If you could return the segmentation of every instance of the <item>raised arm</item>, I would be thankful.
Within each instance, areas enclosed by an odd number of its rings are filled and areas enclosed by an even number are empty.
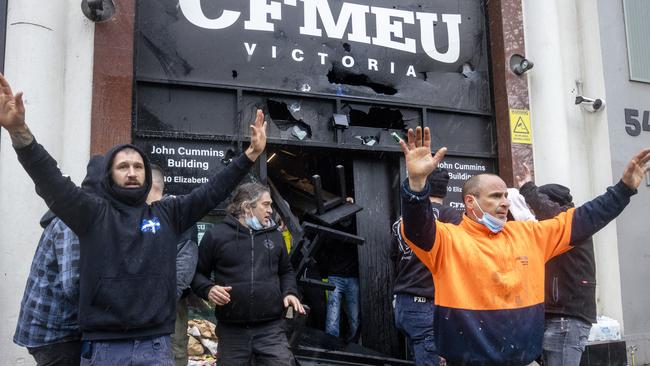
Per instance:
[[[405,237],[414,244],[425,250],[432,248],[435,236],[435,222],[428,197],[429,189],[426,178],[438,165],[442,160],[446,152],[446,147],[439,149],[433,157],[430,150],[430,132],[428,127],[424,129],[417,127],[415,133],[409,128],[408,135],[408,142],[399,141],[405,157],[408,178],[402,185],[401,193],[402,209],[402,221]]]
[[[37,194],[44,199],[49,208],[76,233],[81,235],[92,222],[96,216],[98,208],[96,199],[92,197],[74,184],[69,178],[63,176],[56,162],[42,146],[36,142],[34,137],[25,123],[25,109],[21,92],[14,95],[7,80],[0,73],[0,125],[8,131],[20,162],[35,184]]]
[[[564,210],[564,208],[552,200],[546,195],[540,192],[538,188],[532,180],[532,175],[529,167],[525,163],[523,164],[524,170],[524,175],[516,177],[517,182],[520,194],[525,198],[526,202],[534,212],[536,219],[541,220],[545,220],[554,217]]]
[[[1,73],[0,75],[0,125],[7,130],[11,138],[14,148],[22,148],[32,143],[34,139],[25,122],[25,109],[23,101],[23,93],[19,92],[14,95],[10,85]]]
[[[601,229],[620,214],[630,201],[630,197],[637,193],[637,189],[646,174],[650,169],[648,162],[650,159],[650,148],[646,148],[633,157],[628,164],[620,181],[615,185],[607,189],[606,193],[584,204],[576,209],[573,218],[571,237],[571,242],[573,243],[585,240]]]
[[[173,214],[178,225],[179,233],[186,230],[227,198],[249,171],[255,161],[264,150],[266,143],[266,128],[267,124],[264,120],[264,114],[258,108],[255,121],[251,126],[251,143],[244,153],[235,159],[226,167],[211,177],[209,181],[196,188],[189,194],[177,197],[177,200],[172,200],[162,203],[166,205],[171,205]]]

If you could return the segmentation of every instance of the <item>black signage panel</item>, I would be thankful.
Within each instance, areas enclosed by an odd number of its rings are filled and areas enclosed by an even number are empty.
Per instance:
[[[490,112],[490,97],[484,0],[458,0],[403,1],[373,0],[342,1],[338,0],[156,0],[138,2],[136,75],[141,79],[274,90],[311,94],[356,97],[482,113]]]
[[[459,157],[453,157],[447,156],[438,166],[446,169],[450,172],[450,180],[448,186],[448,193],[444,200],[444,204],[462,211],[465,207],[462,198],[462,187],[466,180],[475,175],[485,173],[496,173],[496,161],[492,159],[471,158]]]
[[[158,139],[138,139],[135,143],[145,151],[151,162],[160,166],[164,170],[165,193],[175,195],[186,194],[201,184],[207,182],[209,178],[224,168],[233,156],[236,147],[234,143],[218,142],[179,141]],[[223,208],[226,204],[222,204],[219,208]]]
[[[427,111],[427,122],[424,127],[430,127],[431,133],[432,146],[443,146],[447,147],[450,153],[466,154],[488,156],[496,156],[497,152],[495,123],[491,117],[465,114],[434,111]]]
[[[179,132],[191,134],[218,135],[232,135],[236,134],[238,123],[236,107],[236,93],[232,90],[222,90],[214,89],[171,86],[149,83],[139,83],[137,87],[137,110],[136,127],[138,131],[148,131]]]

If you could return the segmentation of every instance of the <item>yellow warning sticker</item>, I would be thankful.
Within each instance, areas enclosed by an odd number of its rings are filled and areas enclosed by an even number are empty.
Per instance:
[[[532,134],[530,118],[530,110],[510,109],[510,117],[511,133],[512,143],[528,144],[532,144]]]

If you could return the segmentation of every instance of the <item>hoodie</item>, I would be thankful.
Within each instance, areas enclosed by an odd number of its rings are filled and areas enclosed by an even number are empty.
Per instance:
[[[40,223],[44,230],[35,252],[21,303],[20,311],[13,340],[16,344],[27,347],[39,347],[62,342],[78,340],[81,336],[78,321],[79,278],[79,265],[80,247],[78,237],[49,209],[41,218]],[[87,171],[82,187],[92,193],[97,191],[103,169],[103,157],[94,155],[89,161]]]
[[[79,321],[83,340],[135,339],[169,334],[174,332],[176,274],[175,270],[176,248],[179,236],[228,196],[253,164],[244,154],[189,194],[147,205],[145,201],[151,182],[148,157],[135,145],[118,145],[106,154],[100,196],[90,195],[62,175],[52,157],[35,141],[30,145],[16,150],[19,160],[36,185],[36,190],[51,210],[80,237],[80,268]],[[110,171],[114,156],[125,148],[135,149],[142,157],[147,171],[144,187],[127,191],[113,184]]]
[[[545,313],[546,317],[559,316],[567,316],[577,318],[590,324],[596,322],[597,311],[596,302],[596,271],[593,239],[590,237],[584,240],[571,243],[573,249],[548,261],[545,267]],[[572,197],[568,188],[558,184],[549,184],[538,187],[532,182],[528,182],[521,187],[520,191],[540,220],[546,220],[573,207]]]
[[[223,323],[250,324],[279,319],[282,315],[284,297],[290,294],[297,295],[295,276],[285,247],[282,235],[275,226],[256,231],[246,227],[229,214],[222,222],[212,227],[203,237],[199,246],[199,258],[196,275],[192,283],[193,290],[206,300],[210,290],[215,284],[222,286],[232,286],[229,303],[215,308],[216,318]],[[214,283],[210,278],[214,271]]]

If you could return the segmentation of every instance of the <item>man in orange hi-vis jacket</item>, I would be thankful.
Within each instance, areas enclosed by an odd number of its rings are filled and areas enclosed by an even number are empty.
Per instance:
[[[642,150],[628,164],[620,181],[604,194],[577,208],[572,208],[551,219],[538,222],[505,222],[508,209],[507,186],[497,175],[483,174],[472,177],[465,183],[462,194],[466,211],[460,226],[433,221],[426,177],[442,161],[447,149],[442,147],[433,157],[430,151],[430,131],[418,127],[415,133],[409,129],[407,142],[402,141],[401,146],[405,156],[408,175],[402,186],[402,235],[413,251],[432,273],[436,284],[434,333],[438,352],[452,365],[490,365],[509,366],[528,365],[541,354],[544,325],[544,265],[547,260],[571,249],[570,243],[578,243],[598,231],[622,212],[649,169],[650,148]]]

